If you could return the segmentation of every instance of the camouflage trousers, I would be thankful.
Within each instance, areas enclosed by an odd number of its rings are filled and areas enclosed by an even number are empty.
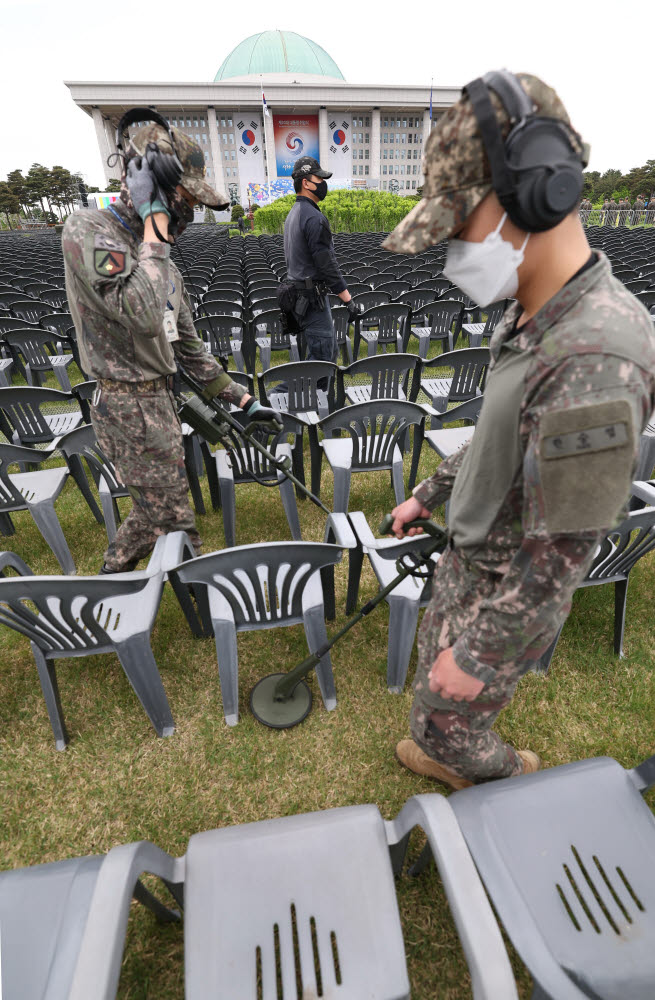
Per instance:
[[[181,428],[172,397],[167,390],[144,392],[126,391],[112,392],[102,390],[97,406],[92,407],[92,421],[99,445],[115,466],[118,479],[127,487],[133,502],[133,509],[120,526],[104,557],[106,568],[114,572],[129,570],[152,551],[159,536],[177,530],[186,531],[197,553],[201,551],[202,542],[195,525],[195,516],[189,504]]]
[[[522,762],[515,749],[503,741],[491,728],[500,712],[510,701],[519,679],[548,646],[540,640],[538,652],[532,645],[520,660],[504,663],[474,701],[453,701],[429,690],[428,675],[439,653],[452,645],[477,617],[481,602],[491,597],[499,579],[498,575],[477,570],[456,549],[445,550],[435,569],[432,587],[432,597],[424,615],[418,635],[418,666],[414,682],[415,695],[410,717],[412,738],[427,754],[459,775],[476,782],[515,775],[522,772]]]

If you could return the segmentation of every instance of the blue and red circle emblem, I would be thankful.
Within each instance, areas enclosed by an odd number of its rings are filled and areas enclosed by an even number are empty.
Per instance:
[[[242,134],[242,140],[244,144],[248,145],[252,145],[255,141],[255,136],[254,132],[250,129],[246,129]]]
[[[290,132],[286,138],[286,145],[288,149],[294,151],[296,155],[300,155],[304,147],[304,144],[299,134],[295,132]]]
[[[337,129],[333,134],[333,140],[336,145],[342,145],[345,141],[346,135],[345,137],[345,132],[341,129]]]

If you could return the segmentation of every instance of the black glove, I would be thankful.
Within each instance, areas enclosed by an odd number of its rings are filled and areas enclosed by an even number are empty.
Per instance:
[[[362,314],[363,310],[361,304],[355,303],[352,297],[346,304],[346,308],[348,309],[349,317],[354,320],[358,316]]]
[[[276,433],[282,430],[283,425],[276,410],[271,408],[262,406],[256,399],[252,398],[242,410],[247,418],[246,425],[255,424],[261,425],[270,431]]]

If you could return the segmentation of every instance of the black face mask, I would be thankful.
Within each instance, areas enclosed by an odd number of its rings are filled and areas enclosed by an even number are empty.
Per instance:
[[[328,191],[328,187],[325,180],[321,180],[315,187],[313,192],[316,196],[319,201],[324,200]]]

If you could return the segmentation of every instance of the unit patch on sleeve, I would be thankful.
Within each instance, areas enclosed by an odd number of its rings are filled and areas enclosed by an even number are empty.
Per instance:
[[[101,248],[101,249],[96,248],[94,252],[94,267],[95,271],[98,275],[111,277],[119,275],[125,271],[126,267],[126,256],[124,252],[112,249]]]

